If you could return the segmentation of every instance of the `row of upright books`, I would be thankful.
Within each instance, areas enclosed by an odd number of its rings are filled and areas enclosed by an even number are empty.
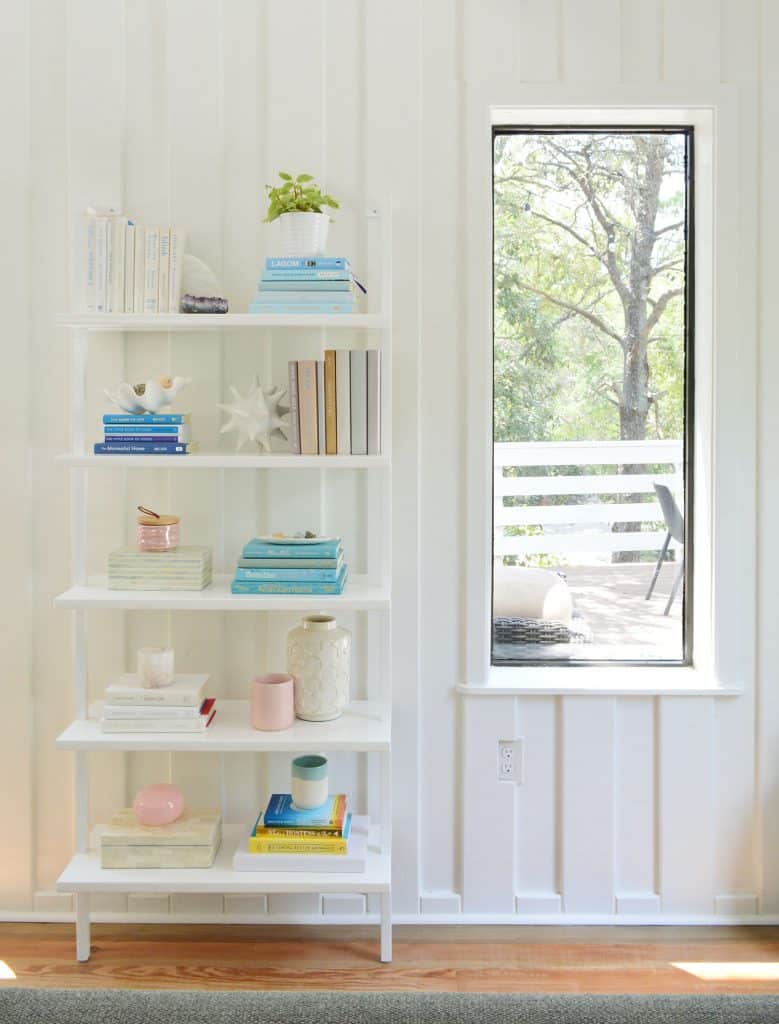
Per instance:
[[[341,537],[321,538],[262,537],[249,541],[242,550],[231,586],[232,594],[280,594],[341,595],[348,576],[348,568],[344,561]]]
[[[330,349],[325,351],[323,360],[308,360],[290,361],[288,365],[290,417],[291,423],[290,445],[293,453],[306,455],[329,454],[376,455],[381,451],[381,353],[378,349],[360,350]]]
[[[94,445],[94,453],[99,455],[164,454],[186,455],[196,451],[198,446],[191,439],[190,415],[186,413],[155,414],[146,413],[142,414],[106,414],[102,416],[104,440]]]
[[[210,726],[216,713],[216,701],[204,692],[209,678],[208,674],[188,674],[176,675],[168,686],[153,688],[143,687],[137,675],[125,674],[107,687],[100,720],[101,730],[108,733],[202,733]]]
[[[365,290],[354,277],[346,257],[266,257],[265,265],[254,300],[249,306],[249,314],[347,314],[355,311],[359,291]]]
[[[142,225],[115,211],[88,211],[86,228],[85,308],[89,312],[135,314],[175,313],[179,311],[183,262],[186,242],[185,235],[175,228]]]

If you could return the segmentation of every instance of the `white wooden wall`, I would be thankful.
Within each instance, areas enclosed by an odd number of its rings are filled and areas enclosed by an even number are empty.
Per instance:
[[[1,197],[6,320],[3,659],[0,761],[6,796],[0,907],[5,914],[68,910],[52,886],[72,847],[72,756],[53,750],[53,739],[71,716],[70,623],[50,602],[68,584],[67,474],[51,460],[66,444],[68,347],[52,316],[68,307],[75,282],[67,261],[86,202],[118,202],[137,219],[185,227],[193,250],[220,274],[234,311],[244,310],[273,237],[261,224],[264,184],[278,168],[315,172],[345,203],[332,240],[360,265],[369,262],[362,210],[390,193],[395,206],[394,247],[395,856],[395,910],[399,914],[574,918],[779,914],[779,694],[774,666],[779,664],[779,552],[766,540],[759,547],[754,685],[740,699],[565,697],[457,698],[452,687],[464,679],[464,374],[463,298],[470,268],[462,243],[463,91],[498,70],[528,82],[728,82],[743,85],[742,125],[759,134],[761,165],[749,168],[743,195],[732,198],[744,223],[764,226],[738,285],[755,299],[745,335],[760,331],[760,376],[739,382],[746,427],[758,416],[758,474],[758,537],[771,537],[779,493],[774,453],[779,435],[776,279],[779,268],[772,231],[779,209],[772,184],[779,175],[779,8],[768,0],[305,0],[27,0],[6,11],[0,43],[0,92],[6,102]],[[264,527],[307,527],[323,508],[329,525],[344,533],[355,567],[364,556],[364,475],[333,473],[323,495],[318,474],[105,472],[90,477],[91,563],[97,572],[110,548],[126,540],[139,501],[182,513],[188,542],[212,544],[218,566],[230,569],[245,538]],[[242,696],[251,673],[279,666],[290,616],[100,613],[91,614],[90,686],[97,696],[109,675],[131,664],[139,644],[169,639],[183,668],[211,670],[217,695]],[[267,335],[97,337],[91,344],[90,384],[96,425],[104,386],[170,371],[195,377],[188,396],[200,437],[214,436],[224,390],[255,372],[282,380],[287,353]],[[286,768],[256,756],[93,755],[92,820],[101,821],[145,782],[171,777],[193,801],[225,798],[228,815],[241,821]],[[103,911],[213,915],[317,913],[319,904],[306,896],[247,901],[203,895],[195,899],[110,898]],[[496,783],[495,744],[509,733],[526,738],[526,783],[519,788]],[[337,775],[360,800],[372,798],[361,761],[344,756]],[[366,622],[354,615],[358,692],[370,669]],[[323,339],[301,331],[299,356],[316,352]]]

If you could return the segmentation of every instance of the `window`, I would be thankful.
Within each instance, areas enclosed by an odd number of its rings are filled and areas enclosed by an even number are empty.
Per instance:
[[[492,664],[625,662],[683,664],[692,663],[692,492],[693,358],[692,129],[680,126],[494,127],[493,131],[493,439]]]

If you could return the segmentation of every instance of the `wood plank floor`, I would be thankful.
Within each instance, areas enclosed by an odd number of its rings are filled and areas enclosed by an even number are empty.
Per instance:
[[[779,992],[779,928],[540,927],[408,926],[395,928],[394,962],[386,965],[377,962],[377,929],[360,927],[94,925],[92,957],[85,965],[74,961],[74,927],[60,924],[0,924],[0,957],[18,978],[0,984],[58,987],[119,987],[142,988],[407,990],[501,992],[657,992]],[[697,973],[715,972],[715,979],[701,978],[678,964],[691,964]]]

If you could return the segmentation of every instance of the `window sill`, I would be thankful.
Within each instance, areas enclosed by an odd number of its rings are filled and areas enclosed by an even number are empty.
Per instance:
[[[711,681],[711,675],[692,667],[614,666],[597,667],[557,666],[492,666],[484,684],[459,684],[456,689],[459,693],[469,696],[589,695],[600,696],[677,696],[732,697],[741,695],[744,691],[741,687],[718,685]]]

